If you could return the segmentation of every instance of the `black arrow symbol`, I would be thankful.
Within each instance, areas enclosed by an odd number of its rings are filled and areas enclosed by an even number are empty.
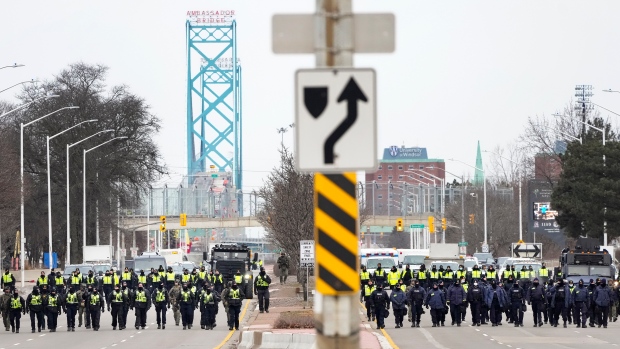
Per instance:
[[[540,248],[536,245],[532,245],[534,249],[527,249],[528,245],[525,245],[525,249],[521,250],[518,248],[522,245],[518,244],[517,244],[514,249],[513,251],[515,255],[516,258],[520,258],[520,253],[528,253],[532,252],[535,254],[530,258],[536,258],[539,256],[540,252]]]
[[[520,258],[519,250],[520,244],[517,244],[514,249],[513,251],[516,257],[516,258]]]
[[[347,115],[345,119],[328,137],[324,144],[324,164],[334,164],[334,147],[336,143],[356,121],[358,115],[357,102],[359,100],[367,102],[367,98],[361,90],[352,76],[336,101],[339,103],[346,100],[348,104],[347,107]]]

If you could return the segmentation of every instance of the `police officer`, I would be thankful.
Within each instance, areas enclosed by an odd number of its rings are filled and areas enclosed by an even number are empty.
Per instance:
[[[428,277],[426,269],[424,264],[423,263],[420,267],[420,269],[416,272],[414,276],[419,282],[421,287],[425,289],[427,288],[427,283]]]
[[[463,289],[465,293],[465,298],[462,303],[460,308],[461,316],[461,321],[464,322],[466,321],[467,309],[468,303],[467,299],[467,295],[469,287],[469,284],[465,281],[465,277],[464,276],[460,278],[460,284]]]
[[[436,265],[433,265],[430,272],[429,273],[429,288],[431,288],[433,284],[437,284],[438,286],[442,274],[439,270],[438,272]]]
[[[63,303],[63,309],[67,317],[67,331],[75,331],[75,317],[77,313],[79,304],[79,299],[77,295],[73,286],[69,286],[68,292]]]
[[[62,295],[66,294],[65,289],[65,281],[60,272],[56,272],[54,280],[54,286],[56,287],[57,293],[57,294]]]
[[[390,300],[394,314],[395,322],[397,328],[403,327],[403,320],[404,314],[407,310],[406,306],[407,298],[401,287],[399,282],[394,288],[390,296]]]
[[[221,294],[222,294],[224,287],[224,283],[223,278],[219,271],[220,270],[216,270],[214,276],[213,282],[212,283],[214,286],[215,291],[216,291]]]
[[[93,294],[93,293],[96,288],[93,288],[90,284],[87,289],[83,292],[82,297],[84,304],[85,326],[86,329],[90,329],[91,327],[90,302],[89,304],[90,295]]]
[[[117,284],[114,289],[108,296],[106,300],[107,302],[107,310],[111,313],[112,317],[112,325],[114,331],[118,325],[120,331],[125,327],[124,320],[124,306],[127,301],[127,296],[123,293]]]
[[[46,302],[44,305],[47,311],[48,328],[50,332],[56,332],[57,325],[57,321],[58,317],[61,313],[62,298],[60,298],[55,287],[52,287],[50,294],[47,298]]]
[[[365,287],[370,279],[370,274],[367,270],[365,265],[362,265],[361,268],[360,275],[359,273],[360,279],[361,288],[360,295],[360,300],[361,302],[364,298],[364,291]]]
[[[455,277],[455,275],[450,266],[447,266],[445,271],[444,271],[442,275],[442,279],[444,283],[444,288],[445,286],[446,290],[453,284]]]
[[[498,326],[501,322],[501,313],[503,308],[507,306],[507,297],[505,292],[503,288],[498,285],[495,280],[490,280],[490,287],[487,292],[485,296],[485,301],[489,310],[489,317],[493,327]]]
[[[168,270],[165,276],[166,284],[166,288],[169,292],[171,290],[175,283],[176,275],[173,271],[172,267],[168,267]]]
[[[403,284],[407,285],[407,286],[412,284],[411,282],[414,278],[414,274],[413,270],[410,269],[410,265],[408,263],[405,268],[406,269],[402,271],[400,275],[400,279],[402,279],[403,283]]]
[[[523,326],[523,315],[522,306],[524,302],[525,297],[523,289],[518,282],[515,282],[509,292],[509,296],[511,301],[511,316],[512,316],[511,320],[514,324],[515,327]]]
[[[170,289],[169,294],[169,300],[172,307],[175,324],[177,326],[179,326],[180,320],[181,319],[180,308],[178,301],[178,299],[181,293],[181,287],[178,280],[175,280],[174,283],[173,287]]]
[[[259,275],[255,278],[254,283],[254,291],[258,296],[259,312],[262,313],[264,311],[268,313],[269,311],[269,286],[271,282],[271,278],[266,274],[264,267],[261,267]]]
[[[491,280],[496,280],[496,282],[499,281],[498,274],[493,265],[490,265],[488,269],[484,275],[486,278],[487,282],[489,282]]]
[[[442,318],[441,315],[443,314],[446,307],[446,296],[444,292],[439,289],[437,283],[433,283],[432,289],[428,293],[426,297],[425,305],[428,310],[430,306],[430,311],[433,325],[431,327],[439,327]]]
[[[190,290],[187,283],[183,283],[183,288],[177,300],[180,306],[180,310],[183,324],[183,330],[187,329],[191,329],[192,325],[195,306],[196,305],[194,295]]]
[[[78,287],[76,291],[76,295],[78,300],[78,320],[79,322],[78,327],[81,327],[83,323],[83,318],[84,314],[86,311],[84,294],[87,292],[86,288],[86,284],[83,283],[78,285]],[[75,288],[72,283],[71,287]],[[87,323],[90,323],[88,319],[87,318]],[[88,318],[88,313],[87,315],[86,315]]]
[[[168,291],[164,288],[164,284],[165,283],[161,282],[157,289],[154,291],[152,296],[153,298],[152,300],[155,305],[156,315],[157,313],[157,319],[158,329],[165,329],[166,321],[166,313],[167,309],[170,309],[170,302],[169,295]]]
[[[398,271],[394,265],[388,273],[387,278],[389,286],[391,290],[394,290],[398,283],[398,281],[400,277],[400,275]]]
[[[91,293],[88,297],[87,302],[88,310],[90,315],[91,323],[92,327],[94,331],[98,331],[100,327],[100,316],[102,312],[105,312],[105,304],[104,297],[98,293],[98,289],[94,288]]]
[[[201,320],[201,329],[210,330],[214,329],[215,321],[215,317],[217,309],[218,303],[220,301],[220,297],[218,293],[213,291],[212,286],[204,287],[204,291],[201,295],[199,300],[200,304]]]
[[[36,287],[37,285],[40,289],[43,285],[48,285],[49,287],[49,280],[44,271],[41,271],[41,276],[37,279],[36,283]]]
[[[596,307],[593,296],[597,286],[594,279],[590,279],[590,283],[588,287],[588,298],[589,302],[588,303],[589,307],[588,309],[589,325],[590,327],[594,327],[597,320],[596,315],[595,309]]]
[[[134,298],[135,294],[133,290],[129,288],[126,282],[123,282],[122,286],[121,287],[121,292],[123,293],[125,301],[123,305],[123,310],[122,319],[123,317],[122,326],[118,329],[122,330],[126,328],[127,320],[128,313],[133,303]]]
[[[39,333],[44,325],[44,317],[43,310],[44,306],[42,297],[39,291],[39,286],[34,286],[31,294],[29,294],[26,300],[26,311],[30,313],[31,327],[32,333],[36,332],[35,331],[35,318],[37,327]]]
[[[468,288],[467,295],[467,301],[469,302],[472,316],[472,326],[481,326],[481,305],[484,300],[484,294],[483,290],[479,287],[479,283],[477,279],[474,279],[473,286]]]
[[[112,291],[114,286],[114,278],[110,272],[111,271],[106,271],[104,276],[102,280],[103,288],[103,295],[107,297]]]
[[[567,315],[568,323],[570,326],[573,322],[573,311],[574,311],[572,302],[572,300],[567,309]],[[572,297],[575,286],[572,280],[569,280],[568,284],[569,292],[571,295]]]
[[[204,266],[201,265],[200,269],[198,273],[198,277],[199,281],[198,281],[202,286],[206,280],[207,273]]]
[[[534,327],[538,327],[543,325],[542,318],[542,313],[544,309],[545,303],[545,292],[544,288],[540,284],[538,278],[534,278],[532,285],[529,288],[526,293],[526,298],[528,305],[531,305],[533,316]]]
[[[571,300],[572,306],[574,310],[574,322],[577,328],[581,327],[586,328],[587,312],[589,305],[589,300],[588,291],[584,284],[583,278],[578,281],[578,286],[573,289],[571,296]]]
[[[460,328],[462,319],[461,312],[461,308],[462,304],[466,301],[466,294],[464,290],[460,284],[460,280],[456,280],[454,284],[449,287],[447,291],[447,303],[450,307],[450,313],[453,327],[456,322],[458,328],[459,326]]]
[[[124,271],[121,276],[121,280],[122,282],[126,282],[128,287],[131,288],[132,288],[133,282],[133,274],[130,272],[128,267],[125,267]]]
[[[426,298],[426,291],[424,287],[421,287],[419,279],[414,281],[414,286],[410,288],[407,294],[407,299],[410,305],[411,313],[411,320],[412,324],[411,327],[420,327],[421,315],[423,311],[422,307]]]
[[[367,317],[369,322],[370,321],[374,321],[375,317],[374,311],[373,311],[372,307],[372,303],[370,299],[370,297],[372,293],[376,288],[372,280],[368,280],[368,282],[364,287],[362,291],[364,295],[364,299]]]
[[[571,302],[570,293],[567,285],[565,285],[564,280],[560,279],[557,285],[553,288],[552,293],[552,297],[551,304],[554,311],[553,326],[556,327],[558,326],[560,314],[562,315],[563,327],[566,328],[567,326],[567,312],[568,306]]]
[[[381,263],[378,263],[376,268],[373,274],[373,280],[377,287],[381,286],[383,288],[386,284],[386,274],[385,270],[382,269]]]
[[[609,310],[611,302],[612,295],[611,294],[611,289],[607,286],[607,282],[605,278],[603,278],[600,284],[596,289],[593,296],[594,303],[596,304],[597,310],[598,328],[602,326],[607,329],[608,322]]]
[[[546,267],[546,263],[542,263],[542,265],[540,269],[538,271],[538,276],[539,280],[542,284],[546,284],[549,279],[549,271]]]
[[[226,296],[229,307],[229,330],[233,330],[233,325],[236,330],[240,329],[239,328],[239,317],[242,301],[245,295],[236,282],[233,282],[231,288],[228,292]]]
[[[230,314],[228,300],[228,294],[231,289],[232,285],[232,281],[228,281],[226,285],[226,288],[223,289],[220,295],[221,295],[222,303],[224,307],[226,313],[227,319],[227,323],[230,324]]]
[[[15,283],[15,279],[13,275],[10,271],[9,269],[6,269],[4,274],[2,275],[1,284],[0,286],[4,289],[4,288],[9,287],[9,288],[11,292],[14,288]]]
[[[377,284],[376,288],[371,294],[370,299],[375,312],[375,314],[377,325],[377,329],[385,328],[384,321],[385,311],[389,309],[390,301],[387,292],[383,290],[383,285]]]
[[[148,279],[146,274],[145,276],[145,274],[144,270],[140,270],[140,273],[137,278],[137,282],[143,284],[143,286],[151,283],[152,281],[152,275],[149,275]],[[130,288],[133,290],[137,287],[133,287],[135,288]],[[128,287],[130,286],[128,285],[127,285]]]
[[[188,270],[184,268],[183,273],[181,276],[181,280],[182,284],[189,284],[191,281],[191,277]]]
[[[146,325],[147,313],[151,306],[151,299],[150,292],[143,287],[145,286],[141,283],[138,283],[138,287],[133,300],[133,304],[132,308],[135,308],[135,314],[136,318],[135,323],[135,328],[139,329],[140,326],[144,331]]]
[[[459,265],[459,267],[457,271],[456,272],[456,279],[460,280],[463,279],[467,278],[467,274],[468,274],[466,270],[464,270],[464,266],[463,265]],[[461,286],[463,286],[463,282],[461,280]]]
[[[9,315],[11,327],[12,332],[19,333],[21,315],[26,313],[26,305],[24,300],[19,294],[16,288],[13,292],[13,296],[10,301],[9,305],[10,311],[10,315]]]

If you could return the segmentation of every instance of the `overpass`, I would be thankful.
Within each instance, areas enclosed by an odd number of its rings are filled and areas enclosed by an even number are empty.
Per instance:
[[[231,218],[214,218],[207,216],[187,216],[187,223],[185,227],[180,226],[179,216],[168,216],[166,218],[166,228],[171,230],[186,229],[209,229],[230,228],[261,227],[255,216],[250,216]],[[157,230],[159,225],[159,217],[153,216],[151,217],[134,215],[132,216],[124,216],[121,222],[121,228],[132,231],[147,231],[147,223],[151,226],[150,230]],[[398,216],[385,216],[377,215],[373,216],[362,217],[362,225],[367,226],[395,226]],[[405,228],[412,224],[427,224],[427,217],[433,213],[418,214],[414,217],[409,216],[403,217]]]

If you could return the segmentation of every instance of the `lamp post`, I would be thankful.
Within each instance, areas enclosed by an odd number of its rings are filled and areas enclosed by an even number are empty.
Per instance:
[[[470,165],[466,163],[456,159],[449,159],[447,160],[459,162],[460,163],[471,168],[481,171],[483,175],[483,192],[484,198],[483,202],[484,216],[483,214],[484,220],[484,235],[483,252],[488,252],[487,233],[487,204],[486,181],[486,174],[483,168],[482,169],[475,166]]]
[[[461,179],[461,184],[463,187],[461,190],[461,238],[461,242],[465,242],[464,229],[465,225],[464,204],[464,195],[465,185],[464,178],[463,176],[459,176],[448,171],[442,168],[434,168],[434,166],[426,167],[429,169],[438,169],[444,171],[444,172],[454,176]]]
[[[86,244],[86,155],[87,153],[96,149],[115,140],[120,139],[125,139],[129,137],[124,136],[116,137],[109,140],[89,149],[83,149],[83,242],[82,247],[83,245],[83,251]]]
[[[14,65],[12,65],[0,67],[0,69],[11,68],[25,67],[24,66],[26,65],[14,63]]]
[[[52,136],[46,136],[46,150],[47,172],[47,183],[48,218],[48,241],[49,245],[48,254],[48,260],[50,271],[53,267],[52,248],[52,224],[51,201],[51,190],[50,157],[49,144],[51,139],[53,139],[58,136],[67,132],[72,129],[77,127],[85,123],[96,122],[96,119],[92,119],[81,122],[62,131]]]
[[[444,178],[441,178],[422,170],[418,169],[415,169],[411,171],[404,171],[410,173],[416,173],[413,171],[417,171],[429,176],[434,179],[436,179],[440,181],[441,185],[441,196],[442,194],[441,203],[441,208],[440,206],[442,222],[445,217],[445,182]],[[446,244],[445,243],[445,228],[444,230],[442,226],[442,243]]]
[[[21,286],[25,288],[25,266],[24,262],[25,252],[24,250],[25,246],[25,229],[24,196],[24,172],[23,170],[24,166],[23,147],[24,139],[23,141],[24,128],[63,110],[70,109],[74,109],[79,108],[76,106],[70,106],[61,108],[45,115],[27,123],[20,123],[20,225],[21,229],[20,244],[20,257],[21,279]],[[38,100],[46,98],[59,97],[56,95],[50,96],[42,97],[31,102],[25,104],[2,115],[4,116],[11,112],[27,106],[28,105]]]
[[[69,265],[71,260],[70,259],[70,198],[70,193],[69,186],[70,188],[69,177],[70,159],[69,152],[70,148],[79,144],[93,137],[102,133],[114,131],[110,129],[98,132],[79,141],[75,143],[69,144],[66,145],[66,206],[67,228],[67,251],[66,264]]]
[[[503,159],[509,161],[517,167],[517,175],[519,183],[518,182],[519,198],[519,242],[523,241],[523,233],[522,210],[522,179],[520,175],[521,173],[518,163],[495,152],[485,150],[482,152],[491,153]]]
[[[34,83],[39,81],[32,80],[28,80],[30,81],[26,81],[20,82],[2,90],[0,90],[0,93],[4,92],[10,89],[23,84],[30,83]]]
[[[59,95],[47,95],[49,96],[40,97],[29,102],[23,104],[11,110],[0,115],[0,118],[4,117],[14,112],[22,109],[29,106],[31,104],[38,101],[43,99],[54,98],[59,97]]]

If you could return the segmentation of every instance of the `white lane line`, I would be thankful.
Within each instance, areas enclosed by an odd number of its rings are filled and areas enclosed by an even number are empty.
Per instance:
[[[489,335],[485,334],[483,334],[484,337],[485,335],[485,337]]]
[[[138,331],[137,334],[140,334],[141,332],[142,331]]]
[[[575,333],[579,333],[579,331],[574,331]]]
[[[38,335],[41,337],[45,336],[47,334],[40,334],[42,335]]]
[[[495,341],[495,339],[491,338],[490,339],[491,341]]]
[[[588,335],[587,336],[587,337],[592,338],[592,336]]]
[[[113,347],[117,345],[118,344],[112,344],[111,346]]]
[[[27,341],[32,341],[34,339],[27,339]]]
[[[135,336],[131,335],[130,338],[133,338]]]
[[[20,343],[15,343],[14,346],[16,346],[20,345]]]
[[[503,343],[499,342],[498,343],[498,344],[503,345]]]
[[[513,346],[510,345],[508,345],[506,346],[511,348]]]
[[[439,349],[448,349],[436,341],[433,337],[426,329],[422,328],[419,328],[420,332],[425,336],[426,340],[436,348]]]
[[[475,331],[480,332],[480,329],[475,329]]]
[[[124,339],[120,341],[122,342],[121,343],[125,342],[127,340]]]

